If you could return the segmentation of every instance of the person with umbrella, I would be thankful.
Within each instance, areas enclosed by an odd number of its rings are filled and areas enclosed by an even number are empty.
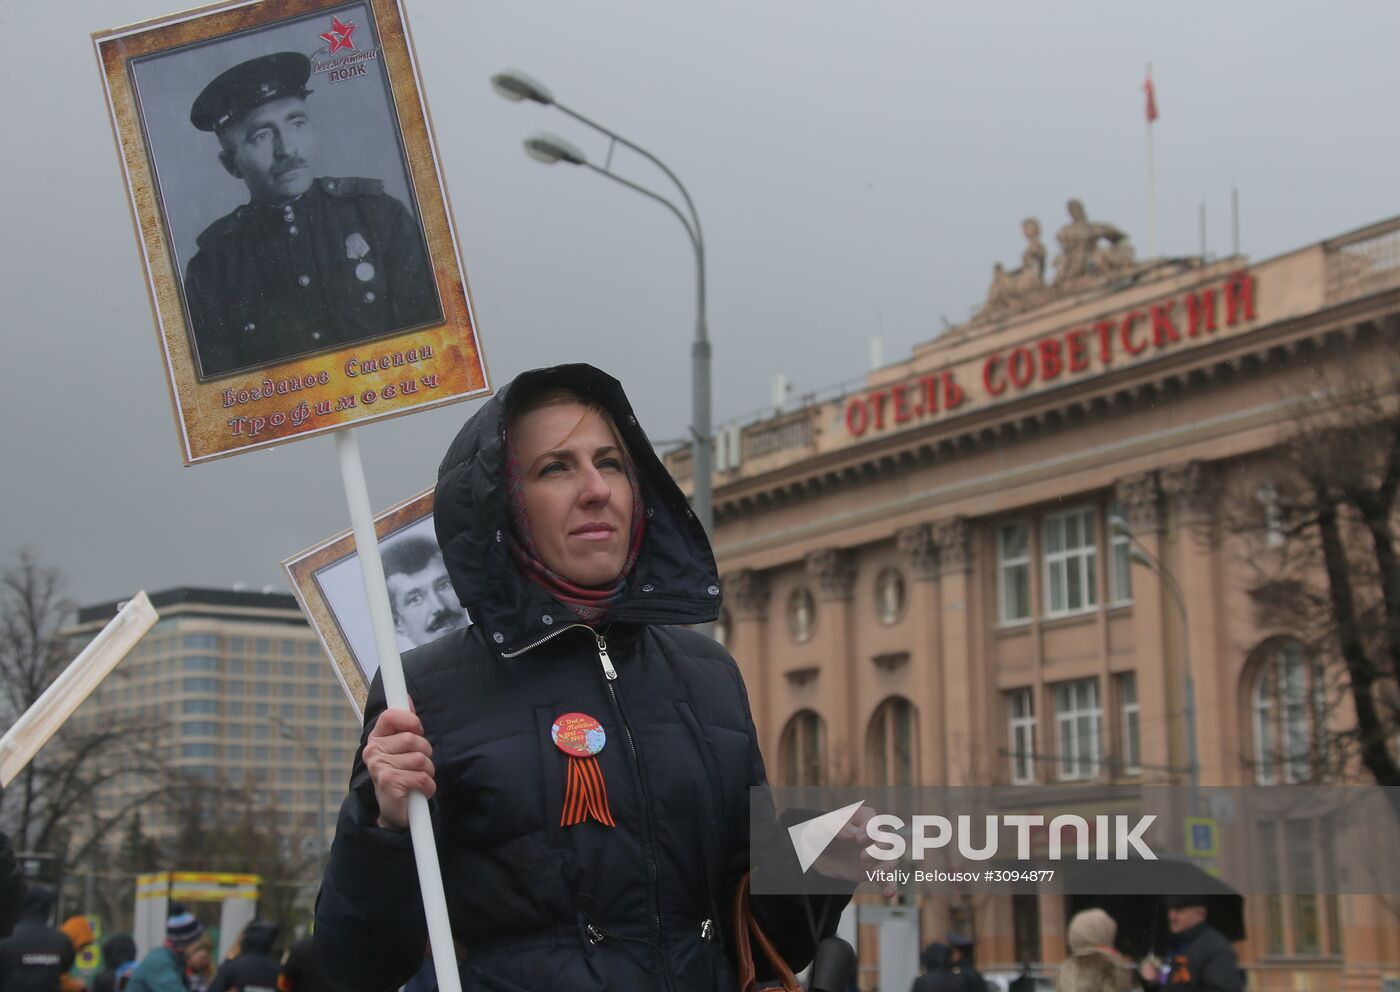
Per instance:
[[[1166,898],[1169,934],[1167,957],[1160,966],[1144,961],[1139,972],[1149,986],[1159,985],[1177,992],[1243,992],[1243,979],[1236,953],[1227,938],[1208,923],[1208,898],[1204,896],[1174,895]]]

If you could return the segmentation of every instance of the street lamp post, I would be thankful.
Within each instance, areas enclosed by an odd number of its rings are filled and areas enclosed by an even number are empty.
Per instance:
[[[711,348],[707,329],[705,249],[699,217],[689,193],[674,172],[652,153],[604,126],[558,102],[543,84],[518,71],[504,71],[491,77],[493,88],[504,98],[517,102],[527,100],[552,107],[611,139],[607,159],[602,167],[590,163],[579,149],[559,139],[540,134],[525,142],[526,152],[545,164],[562,163],[584,166],[667,207],[685,227],[696,257],[697,293],[695,338],[692,347],[692,463],[694,512],[708,536],[713,530],[711,445]],[[634,151],[654,164],[673,182],[685,202],[686,214],[664,197],[616,174],[610,168],[613,148],[619,144]]]
[[[1123,518],[1115,516],[1109,521],[1113,534],[1128,539],[1130,560],[1153,571],[1168,588],[1176,606],[1180,622],[1182,653],[1185,670],[1184,685],[1184,712],[1187,724],[1188,768],[1191,790],[1190,805],[1194,813],[1198,800],[1200,769],[1198,754],[1194,681],[1189,642],[1188,614],[1183,593],[1175,577],[1160,559],[1144,547]]]
[[[280,736],[298,745],[312,756],[316,766],[318,779],[317,830],[318,874],[324,874],[327,857],[326,826],[326,798],[324,761],[318,748],[304,737],[299,731],[289,725],[275,714],[269,714],[269,719],[277,730]]]

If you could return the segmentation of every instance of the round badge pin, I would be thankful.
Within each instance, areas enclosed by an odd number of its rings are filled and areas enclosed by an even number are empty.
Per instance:
[[[561,751],[570,756],[582,758],[596,755],[604,748],[606,741],[606,733],[597,719],[584,713],[571,712],[554,719],[551,729],[551,736],[554,743]]]
[[[355,274],[358,279],[363,282],[367,282],[373,279],[375,272],[374,266],[370,263],[365,261],[360,261],[355,268]]]

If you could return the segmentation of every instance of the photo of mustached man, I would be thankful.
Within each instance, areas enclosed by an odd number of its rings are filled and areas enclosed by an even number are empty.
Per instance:
[[[467,626],[471,622],[467,611],[461,606],[446,570],[442,554],[435,541],[423,536],[407,536],[383,545],[381,555],[396,631],[410,648],[431,642],[451,630]]]
[[[413,214],[375,178],[317,176],[318,131],[312,102],[310,58],[297,52],[280,52],[243,61],[213,78],[194,100],[189,117],[194,127],[217,137],[217,159],[228,176],[245,183],[250,200],[204,228],[185,273],[185,292],[201,377],[207,378],[278,362],[443,319],[420,227]]]

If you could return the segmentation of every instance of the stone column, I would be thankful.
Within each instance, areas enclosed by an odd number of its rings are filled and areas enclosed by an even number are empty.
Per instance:
[[[725,603],[731,618],[728,649],[738,663],[746,685],[761,749],[768,764],[777,759],[777,741],[781,728],[772,726],[771,701],[778,673],[774,671],[774,661],[767,652],[770,591],[767,573],[747,568],[724,575],[722,581]]]
[[[942,662],[941,666],[942,728],[936,728],[927,721],[921,725],[921,733],[941,732],[945,774],[941,784],[963,785],[978,777],[980,771],[974,745],[985,737],[978,731],[984,718],[982,681],[988,676],[978,665],[980,630],[974,625],[978,613],[971,577],[972,560],[971,527],[965,516],[934,522],[930,528],[932,542],[937,551],[940,577],[938,621]]]
[[[1146,766],[1186,765],[1175,760],[1170,728],[1179,722],[1180,698],[1179,683],[1174,686],[1176,665],[1169,660],[1168,628],[1172,606],[1165,597],[1170,595],[1152,570],[1130,562],[1132,589],[1133,660],[1137,675],[1141,762]],[[1148,471],[1116,480],[1113,494],[1137,544],[1159,558],[1163,550],[1161,536],[1164,520],[1161,487],[1157,473]],[[1107,727],[1121,724],[1111,684],[1104,687],[1106,716],[1112,706],[1114,719],[1104,721]],[[1118,754],[1120,741],[1105,742],[1107,751]],[[1110,529],[1110,554],[1113,548]]]
[[[1189,628],[1185,633],[1195,684],[1197,742],[1202,784],[1226,785],[1238,781],[1240,748],[1234,737],[1224,738],[1220,732],[1238,722],[1232,706],[1238,698],[1234,686],[1227,683],[1233,673],[1221,649],[1218,612],[1221,589],[1216,550],[1218,510],[1221,496],[1221,476],[1215,465],[1198,460],[1167,468],[1162,473],[1163,489],[1169,498],[1178,527],[1175,553],[1168,564],[1183,592]],[[1172,659],[1184,706],[1184,659],[1178,645]],[[1183,707],[1180,765],[1186,766],[1188,751]],[[1180,644],[1179,619],[1173,618],[1173,629],[1179,631],[1173,645]],[[1168,604],[1175,615],[1175,604]]]
[[[919,726],[918,764],[921,786],[947,781],[947,759],[944,735],[944,679],[940,623],[939,558],[930,526],[926,523],[903,528],[896,533],[896,545],[902,553],[912,580],[908,590],[908,614],[913,630],[911,648],[911,681]]]
[[[845,757],[856,773],[862,769],[863,741],[862,729],[855,725],[857,718],[856,701],[858,669],[852,639],[851,607],[856,576],[853,553],[850,549],[827,548],[807,554],[805,564],[808,574],[817,579],[819,604],[816,635],[823,649],[822,674],[817,690],[823,702],[822,712],[828,721],[828,755]]]

